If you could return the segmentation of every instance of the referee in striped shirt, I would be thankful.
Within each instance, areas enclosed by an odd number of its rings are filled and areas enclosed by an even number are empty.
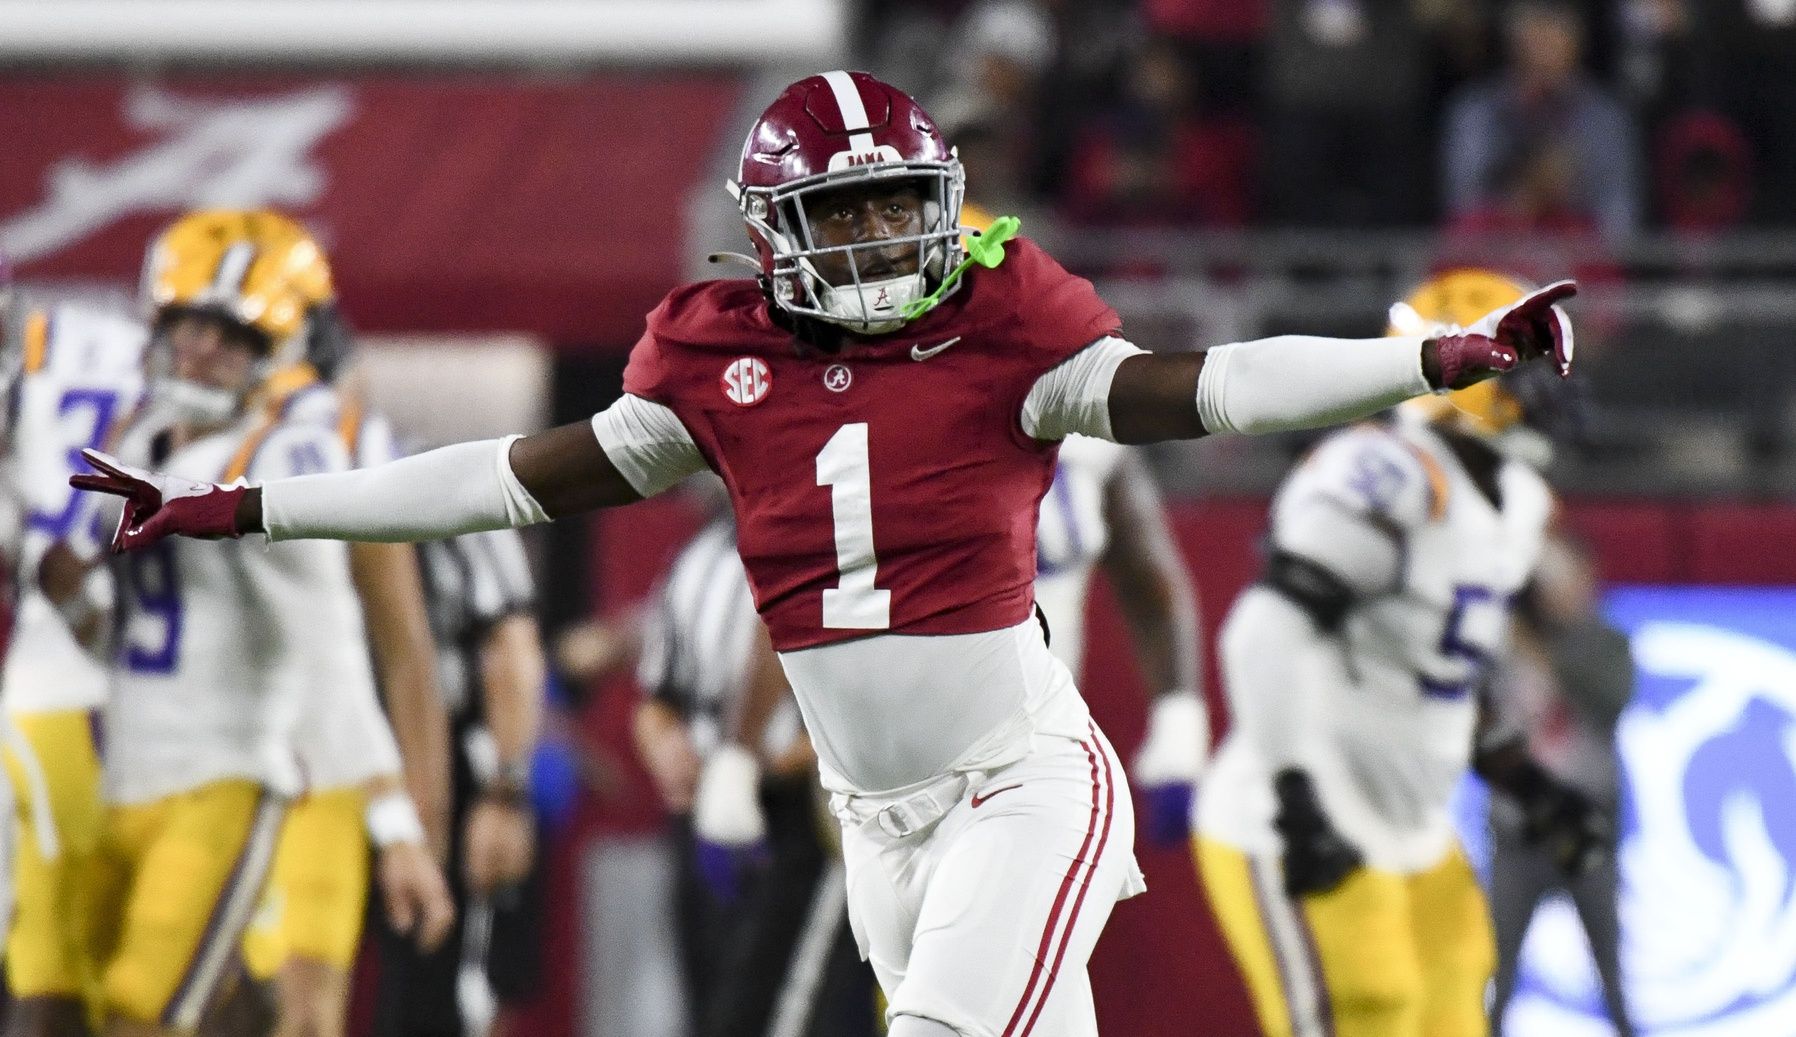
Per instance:
[[[679,554],[663,582],[643,629],[638,679],[646,694],[636,716],[636,744],[676,822],[680,940],[694,1037],[853,1037],[874,1032],[873,977],[858,955],[846,922],[845,891],[836,847],[825,841],[813,755],[764,625],[759,620],[737,551],[734,521],[726,512],[701,530]]]
[[[534,863],[538,830],[531,802],[530,773],[544,709],[545,665],[535,613],[534,585],[521,538],[509,529],[420,544],[417,548],[431,633],[437,645],[439,683],[452,728],[453,820],[448,875],[458,908],[450,938],[435,953],[421,954],[388,925],[379,927],[381,960],[374,1029],[377,1037],[500,1037],[503,1006],[534,994],[541,973],[541,876]]]

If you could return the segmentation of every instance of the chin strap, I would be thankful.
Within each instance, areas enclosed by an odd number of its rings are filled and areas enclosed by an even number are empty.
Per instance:
[[[914,320],[932,310],[975,262],[985,268],[996,268],[1004,259],[1004,243],[1015,237],[1020,229],[1020,219],[1014,215],[996,218],[988,229],[969,238],[967,245],[967,257],[945,276],[938,288],[926,296],[906,304],[900,311],[903,320]]]

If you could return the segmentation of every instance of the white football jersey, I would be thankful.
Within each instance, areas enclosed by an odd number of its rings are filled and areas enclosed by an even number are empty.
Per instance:
[[[1080,676],[1085,640],[1086,603],[1093,569],[1109,545],[1109,530],[1105,512],[1106,488],[1128,449],[1115,443],[1075,434],[1063,440],[1053,482],[1040,504],[1037,532],[1037,577],[1034,585],[1036,600],[1048,620],[1051,637],[1050,649],[1076,677]]]
[[[19,327],[6,330],[20,340],[7,345],[23,352],[8,436],[9,473],[22,514],[19,525],[21,540],[16,547],[18,599],[15,624],[5,663],[1,700],[10,713],[98,708],[106,698],[110,680],[105,665],[77,644],[55,610],[37,589],[36,567],[49,546],[97,517],[96,499],[71,488],[68,476],[89,469],[79,456],[81,448],[100,446],[109,428],[137,405],[143,388],[142,357],[147,334],[143,325],[113,314],[64,305],[26,315]]]
[[[374,681],[331,682],[307,691],[294,733],[294,750],[306,790],[315,792],[358,786],[376,777],[398,777],[402,765],[394,733],[379,701]],[[289,419],[335,430],[346,451],[349,465],[358,468],[395,459],[399,454],[389,426],[383,417],[344,405],[335,393],[312,393],[295,400]],[[366,654],[368,645],[364,638],[352,647]]]
[[[1302,627],[1326,645],[1327,673],[1312,690],[1318,738],[1299,753],[1335,826],[1377,867],[1409,873],[1435,864],[1452,844],[1449,799],[1470,762],[1478,711],[1478,689],[1491,663],[1507,650],[1511,603],[1534,569],[1555,502],[1539,474],[1517,461],[1504,462],[1498,472],[1500,509],[1478,488],[1446,442],[1426,425],[1402,419],[1395,425],[1361,425],[1329,436],[1287,479],[1272,505],[1270,540],[1274,547],[1321,564],[1357,590],[1337,638]],[[1196,823],[1202,833],[1253,852],[1275,852],[1274,799],[1261,749],[1237,728],[1226,738],[1205,781]],[[1256,697],[1289,693],[1264,675],[1263,652],[1243,650],[1256,623],[1266,623],[1266,587],[1253,587],[1233,607],[1221,637],[1223,673],[1236,714],[1255,708]]]
[[[299,789],[293,739],[301,713],[327,707],[323,695],[374,696],[362,617],[348,566],[347,544],[313,539],[270,545],[258,538],[216,542],[171,538],[127,557],[120,593],[122,617],[114,696],[107,714],[107,794],[114,802],[140,802],[169,796],[224,777],[252,778],[288,795]],[[295,418],[331,390],[315,384],[297,392],[272,422],[258,414],[180,448],[157,466],[168,473],[203,481],[227,481],[242,471],[252,482],[348,468],[348,458],[338,430],[327,423]]]

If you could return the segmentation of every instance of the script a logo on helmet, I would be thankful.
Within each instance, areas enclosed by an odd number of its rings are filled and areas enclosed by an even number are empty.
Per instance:
[[[720,380],[724,395],[733,403],[742,407],[752,406],[762,401],[770,393],[772,381],[770,369],[761,359],[753,357],[741,357],[731,362],[726,368]]]

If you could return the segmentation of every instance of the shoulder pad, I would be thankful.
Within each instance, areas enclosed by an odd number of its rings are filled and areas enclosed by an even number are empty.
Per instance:
[[[767,311],[767,302],[758,284],[748,279],[726,279],[698,282],[673,289],[647,317],[645,339],[651,337],[665,344],[708,348],[742,348],[765,338],[785,342],[791,337],[773,324]]]
[[[51,371],[63,376],[103,378],[125,375],[135,377],[142,369],[143,352],[148,340],[148,331],[142,324],[121,315],[85,307],[65,304],[28,315],[23,326],[23,361],[26,372]]]
[[[1416,527],[1444,516],[1449,484],[1439,461],[1385,426],[1366,424],[1345,429],[1326,438],[1288,479],[1281,496],[1320,495],[1360,513],[1375,514],[1403,528]]]
[[[265,434],[251,436],[245,443],[248,453],[242,463],[243,472],[237,473],[255,482],[301,475],[346,471],[350,467],[347,450],[334,429],[327,424],[283,421],[268,428]]]

